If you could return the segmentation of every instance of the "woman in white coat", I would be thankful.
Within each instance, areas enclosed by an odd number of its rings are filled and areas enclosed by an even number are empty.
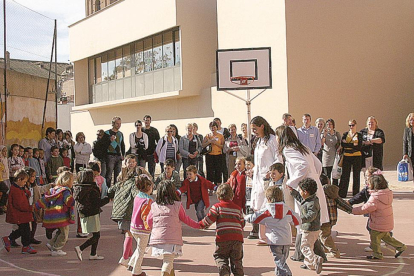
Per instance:
[[[265,207],[266,202],[265,191],[264,178],[267,178],[270,166],[273,164],[278,162],[283,163],[282,158],[278,150],[278,143],[275,138],[274,133],[268,122],[262,116],[256,116],[251,121],[251,129],[256,136],[252,144],[254,151],[254,160],[255,164],[254,169],[254,173],[252,178],[251,207],[254,211],[258,211]],[[265,238],[262,234],[264,229],[260,229],[259,234],[260,241],[257,244],[262,244],[266,242],[261,238]],[[259,228],[263,228],[261,224]]]
[[[316,181],[318,188],[316,194],[319,199],[320,207],[320,221],[321,225],[324,223],[329,222],[329,216],[325,196],[322,185],[319,178],[322,171],[322,164],[311,151],[311,150],[302,144],[294,133],[291,128],[284,126],[279,126],[276,130],[276,136],[279,143],[279,152],[281,152],[285,158],[285,162],[289,178],[285,184],[290,187],[297,190],[300,181],[306,178],[311,178]],[[292,258],[294,260],[300,260],[303,258],[300,251],[300,242],[299,247],[296,247],[295,254]],[[315,253],[326,259],[325,255],[322,248],[315,244]],[[300,213],[300,204],[295,200],[295,211]],[[300,230],[298,233],[296,240],[300,241]],[[322,249],[320,253],[318,249]]]

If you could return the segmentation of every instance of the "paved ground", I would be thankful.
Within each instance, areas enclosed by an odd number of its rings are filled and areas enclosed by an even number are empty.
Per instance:
[[[385,174],[394,192],[395,237],[408,245],[408,250],[399,258],[395,260],[393,251],[389,248],[384,249],[385,258],[381,261],[368,261],[363,250],[369,243],[369,237],[365,228],[366,224],[366,218],[359,216],[353,216],[340,212],[338,224],[334,229],[339,232],[335,240],[341,252],[341,259],[330,259],[324,266],[323,275],[413,275],[414,259],[414,221],[412,213],[414,206],[413,182],[405,183],[396,182],[395,172],[386,172]],[[36,246],[40,253],[34,255],[26,255],[20,254],[20,248],[14,248],[9,254],[0,246],[0,275],[8,275],[19,276],[34,275],[95,276],[115,276],[132,275],[125,268],[117,264],[122,252],[123,237],[117,229],[116,224],[109,219],[111,205],[106,205],[102,214],[102,230],[98,253],[106,257],[104,261],[91,261],[87,260],[89,249],[83,253],[86,260],[82,262],[78,261],[73,250],[74,246],[81,244],[85,240],[75,238],[75,229],[72,225],[68,243],[64,249],[69,254],[64,257],[51,257],[45,245],[46,239],[43,227],[38,227],[37,238],[43,241],[42,245]],[[212,255],[214,251],[214,230],[200,231],[183,226],[184,242],[184,255],[175,262],[176,275],[186,276],[203,275],[218,275]],[[245,239],[244,250],[244,259],[245,275],[252,276],[262,275],[267,276],[274,275],[274,264],[268,248],[255,246],[255,241]],[[161,260],[146,254],[143,264],[145,272],[150,276],[160,275]],[[294,275],[315,275],[315,272],[299,269],[300,263],[287,261]],[[8,235],[12,226],[4,223],[4,214],[0,219],[0,236]],[[188,213],[195,219],[194,209],[189,209]],[[251,229],[247,225],[245,235]]]

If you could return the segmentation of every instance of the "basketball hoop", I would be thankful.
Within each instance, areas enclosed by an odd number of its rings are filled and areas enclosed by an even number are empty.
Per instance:
[[[248,85],[255,81],[255,77],[253,76],[238,76],[236,77],[231,77],[230,79],[232,83],[240,85]]]

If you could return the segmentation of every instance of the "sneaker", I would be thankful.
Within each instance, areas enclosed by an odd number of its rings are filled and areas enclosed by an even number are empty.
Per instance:
[[[256,246],[268,246],[268,243],[262,240],[259,240],[256,244]]]
[[[128,265],[130,258],[126,259],[125,260],[122,256],[120,260],[119,259],[119,264],[123,266],[128,267]]]
[[[12,248],[17,248],[21,246],[22,245],[20,245],[14,240],[10,240],[10,244]]]
[[[2,241],[7,252],[10,252],[11,248],[11,244],[8,236],[4,236],[3,238],[2,236]]]
[[[395,258],[398,258],[405,250],[406,249],[399,251],[397,249],[396,255],[395,253]]]
[[[36,254],[37,252],[37,250],[36,250],[30,246],[23,246],[22,249],[21,253],[24,254]]]
[[[309,269],[305,264],[303,264],[299,266],[301,267],[299,268],[304,269]]]
[[[339,260],[340,256],[340,252],[338,251],[334,252],[330,252],[326,254],[327,257],[332,258],[338,258]]]
[[[57,257],[58,256],[63,256],[67,255],[67,253],[61,250],[55,250],[57,251],[52,251],[51,254],[51,256]]]
[[[365,250],[363,251],[368,252],[373,252],[372,248],[369,246],[363,249]]]
[[[371,256],[367,256],[367,259],[372,260],[380,260],[380,258],[370,255]]]
[[[247,239],[259,239],[259,236],[256,234],[252,234],[250,233],[247,237]]]
[[[36,244],[37,245],[42,243],[42,242],[33,238],[30,242],[32,244]]]
[[[80,261],[81,261],[83,260],[82,255],[82,251],[79,246],[76,246],[74,249],[77,256]]]
[[[89,256],[89,260],[102,260],[105,258],[102,256],[100,256],[96,254],[97,255],[91,255]]]
[[[77,233],[76,237],[79,238],[87,238],[88,237],[88,233]]]
[[[298,262],[302,262],[305,260],[303,259],[297,259],[292,256],[289,258],[293,261]]]
[[[53,248],[51,244],[49,243],[47,243],[46,246],[50,251],[53,251]]]
[[[320,274],[322,270],[323,262],[323,258],[319,257],[315,267],[316,274]]]

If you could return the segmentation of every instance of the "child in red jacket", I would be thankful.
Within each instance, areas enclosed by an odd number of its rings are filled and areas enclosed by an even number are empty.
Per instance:
[[[204,218],[205,214],[204,210],[210,206],[208,189],[215,190],[216,186],[209,181],[203,177],[197,174],[198,170],[194,165],[191,165],[186,168],[187,179],[184,180],[181,188],[178,190],[180,194],[186,192],[187,194],[187,202],[186,207],[188,210],[191,204],[195,204],[196,215],[199,222]]]
[[[234,196],[232,201],[241,208],[242,208],[243,212],[246,213],[246,182],[245,163],[245,159],[244,157],[240,157],[236,159],[235,164],[235,170],[231,173],[230,177],[226,183],[230,185],[233,191],[234,195]]]
[[[13,230],[9,236],[1,237],[7,252],[10,252],[11,246],[11,240],[15,240],[20,237],[23,245],[22,250],[22,254],[35,254],[38,252],[30,246],[30,241],[31,235],[30,224],[33,220],[32,207],[29,203],[30,191],[24,188],[29,176],[22,168],[14,174],[14,181],[11,186],[8,198],[8,201],[6,217],[6,222],[12,224],[17,224],[18,228],[17,230]]]

